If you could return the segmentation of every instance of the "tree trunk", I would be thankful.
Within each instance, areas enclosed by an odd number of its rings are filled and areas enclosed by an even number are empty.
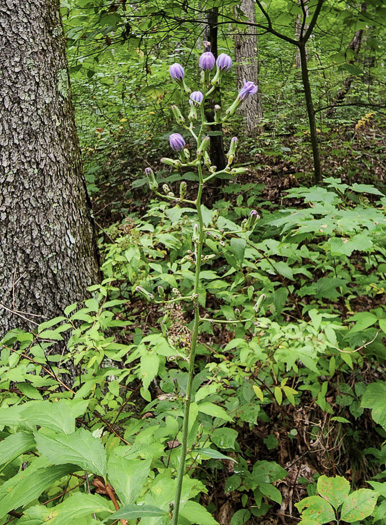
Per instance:
[[[320,157],[319,147],[317,133],[315,114],[312,97],[311,85],[310,85],[306,52],[305,43],[299,46],[299,50],[301,61],[302,80],[304,89],[307,111],[309,122],[314,165],[314,183],[319,184],[322,179]]]
[[[237,82],[239,90],[243,85],[244,78],[248,81],[253,81],[258,87],[258,75],[259,71],[258,54],[258,45],[257,28],[254,26],[246,26],[247,34],[238,33],[235,38],[235,59],[238,64],[236,67]],[[243,115],[246,129],[250,134],[254,132],[261,122],[263,117],[261,99],[261,94],[258,92],[256,96],[248,97],[241,107],[241,114]],[[255,4],[253,0],[242,0],[240,4],[240,8],[249,23],[256,24],[256,19]]]
[[[209,133],[210,139],[210,157],[213,164],[220,170],[224,169],[227,163],[225,156],[222,129],[222,124],[211,126],[211,132],[215,132],[214,136]],[[217,25],[218,19],[218,8],[214,7],[207,12],[205,29],[203,34],[204,40],[210,43],[212,53],[217,59],[218,53],[218,47],[217,43],[218,33]],[[212,123],[214,119],[214,113],[213,109],[215,104],[221,105],[220,93],[218,89],[215,89],[209,102],[209,106],[205,108],[206,118]],[[216,179],[216,183],[220,184],[221,183],[220,179]]]
[[[0,262],[0,336],[15,327],[30,328],[46,319],[61,314],[65,306],[84,298],[87,286],[98,281],[99,275],[95,234],[82,171],[81,156],[76,129],[65,50],[65,37],[61,23],[59,0],[3,0],[0,5]]]
[[[310,0],[298,0],[299,5],[302,7],[303,15],[297,15],[295,25],[295,38],[297,41],[301,40],[309,27],[306,23],[306,19],[309,15],[309,11],[308,2]],[[295,63],[296,69],[301,70],[301,61],[300,52],[298,48],[296,54]],[[306,47],[306,56],[308,62],[308,51]]]
[[[351,75],[344,80],[342,88],[336,95],[331,108],[327,112],[327,116],[331,118],[334,116],[336,110],[336,106],[343,102],[346,96],[350,90],[352,84],[355,78]],[[349,65],[354,65],[358,58],[359,52],[361,48],[363,34],[363,30],[361,29],[355,32],[355,34],[349,45],[350,50],[354,51],[355,55],[356,56],[349,61]],[[366,3],[362,3],[361,8],[362,13],[366,12],[367,8]]]

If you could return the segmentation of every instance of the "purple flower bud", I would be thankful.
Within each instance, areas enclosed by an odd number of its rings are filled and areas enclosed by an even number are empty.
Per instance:
[[[217,59],[216,64],[219,69],[224,71],[228,71],[231,69],[232,65],[232,60],[230,56],[224,53],[221,53]]]
[[[169,71],[170,74],[172,79],[177,81],[181,81],[184,78],[185,74],[184,69],[180,64],[176,63],[174,63],[174,64],[170,66]]]
[[[258,214],[259,213],[255,210],[252,210],[249,215],[252,216],[257,216]]]
[[[151,175],[153,173],[151,168],[147,167],[146,169],[145,167],[145,172],[147,176]]]
[[[170,145],[173,150],[178,152],[182,150],[185,146],[185,142],[183,138],[180,134],[176,133],[170,135],[169,140]]]
[[[195,91],[191,93],[189,103],[192,106],[194,104],[198,106],[200,105],[203,99],[203,93],[199,91]]]
[[[244,84],[243,88],[239,91],[238,99],[242,101],[244,100],[250,95],[256,94],[258,90],[258,88],[252,81],[246,82],[244,79]]]
[[[206,52],[201,55],[201,56],[199,60],[199,65],[201,69],[205,71],[209,71],[213,69],[215,64],[215,58],[212,52]]]

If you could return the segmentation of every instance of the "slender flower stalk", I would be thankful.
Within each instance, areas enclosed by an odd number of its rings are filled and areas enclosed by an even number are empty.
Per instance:
[[[182,426],[182,439],[176,485],[176,491],[172,513],[172,525],[178,525],[183,480],[185,472],[190,412],[198,336],[200,325],[207,318],[201,318],[199,297],[201,285],[200,275],[203,258],[203,248],[206,232],[201,209],[203,192],[205,184],[212,179],[224,173],[235,175],[246,171],[245,168],[231,168],[236,153],[237,137],[232,137],[228,154],[228,166],[223,170],[217,171],[216,167],[211,165],[211,161],[208,151],[210,141],[206,128],[214,124],[224,122],[231,116],[246,97],[257,92],[257,87],[251,82],[245,82],[235,101],[224,115],[219,105],[215,107],[215,122],[211,123],[206,122],[204,107],[205,101],[221,81],[222,74],[230,70],[232,66],[232,60],[227,54],[221,54],[216,61],[210,50],[210,44],[205,41],[204,46],[205,51],[199,59],[199,64],[203,72],[204,87],[203,92],[199,91],[190,92],[185,83],[185,73],[183,67],[179,64],[173,64],[169,70],[172,78],[184,91],[190,94],[189,100],[190,110],[188,117],[188,125],[177,105],[171,108],[178,124],[184,127],[191,135],[196,142],[196,158],[191,158],[189,150],[185,146],[185,139],[178,133],[172,133],[169,137],[169,142],[171,149],[179,154],[179,160],[162,158],[161,162],[174,168],[189,167],[197,169],[199,181],[197,195],[195,200],[186,200],[187,186],[185,181],[180,182],[179,197],[174,194],[167,185],[163,186],[164,195],[158,192],[158,183],[152,170],[147,167],[146,172],[150,187],[155,193],[164,199],[178,203],[182,202],[195,206],[198,221],[194,226],[192,240],[195,247],[195,269],[193,289],[191,295],[170,300],[154,301],[158,304],[165,303],[171,303],[182,300],[190,300],[193,305],[194,315],[192,336],[188,361],[188,380],[184,408],[184,414]],[[257,212],[253,211],[239,232],[231,232],[243,234],[247,231],[247,227],[252,230],[258,217]],[[152,299],[154,295],[139,286],[138,291],[148,299]],[[210,82],[210,72],[216,64],[217,68],[214,78]],[[193,120],[201,120],[198,132],[194,129]],[[219,322],[230,323],[230,321],[220,321]],[[243,320],[250,321],[252,318]],[[210,257],[206,255],[205,260]]]

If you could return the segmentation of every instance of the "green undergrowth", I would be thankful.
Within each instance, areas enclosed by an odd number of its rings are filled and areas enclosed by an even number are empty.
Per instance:
[[[386,386],[385,375],[386,294],[385,196],[373,186],[359,184],[347,185],[332,177],[321,187],[289,189],[280,208],[263,199],[251,184],[232,183],[212,210],[202,207],[206,233],[199,297],[204,320],[199,339],[189,427],[187,467],[183,486],[179,524],[209,525],[223,522],[226,508],[230,524],[259,523],[263,516],[284,514],[289,523],[298,523],[292,503],[296,502],[304,524],[315,525],[337,519],[344,523],[386,523]],[[193,312],[179,303],[161,304],[146,301],[135,291],[139,285],[149,295],[169,300],[192,292],[194,271],[192,236],[194,221],[192,210],[161,201],[150,201],[143,216],[134,215],[102,232],[104,283],[90,287],[91,297],[82,304],[68,306],[62,316],[44,323],[34,332],[12,331],[1,340],[0,477],[0,524],[17,523],[23,525],[116,523],[169,525],[176,484]],[[232,234],[254,208],[262,215],[250,237],[239,238]],[[333,490],[343,489],[345,498],[325,499]],[[266,297],[257,316],[253,305],[263,293]],[[290,499],[287,486],[294,488]]]

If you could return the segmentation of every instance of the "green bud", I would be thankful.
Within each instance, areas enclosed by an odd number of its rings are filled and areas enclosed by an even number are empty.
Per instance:
[[[184,181],[182,181],[180,185],[179,191],[180,195],[180,199],[184,199],[186,195],[187,191],[187,183]]]
[[[212,223],[215,227],[216,226],[219,215],[219,210],[217,209],[215,209],[212,214]]]
[[[210,142],[210,138],[211,137],[207,136],[203,138],[201,143],[197,151],[197,157],[198,157],[202,156],[205,151],[209,148]]]
[[[240,105],[241,104],[241,100],[237,97],[231,106],[226,110],[226,114],[230,116],[234,116],[233,115],[236,111]]]
[[[230,147],[227,156],[234,156],[236,152],[236,148],[238,141],[237,137],[233,137],[231,140]]]
[[[170,191],[171,193],[171,191],[170,187],[166,184],[164,184],[163,183],[162,188],[165,194],[168,194]]]
[[[146,299],[150,300],[154,299],[154,295],[149,292],[142,287],[141,286],[137,286],[135,290],[139,293],[141,293]]]
[[[194,104],[190,107],[190,111],[188,115],[188,119],[191,120],[197,120],[197,109],[195,105]]]
[[[214,107],[214,111],[215,123],[221,123],[222,114],[222,110],[220,106],[219,105],[215,105]]]
[[[161,158],[161,163],[163,163],[163,164],[175,167],[179,167],[181,166],[181,162],[179,160],[175,160],[168,158]]]
[[[207,151],[205,151],[204,154],[204,162],[205,166],[209,167],[211,164],[211,160],[209,155]]]
[[[233,168],[230,173],[233,175],[243,174],[247,172],[249,170],[246,168],[238,167],[240,168]]]
[[[182,114],[180,110],[176,105],[172,105],[171,108],[176,121],[179,124],[181,124],[185,122],[185,119]]]
[[[181,162],[184,163],[188,161],[189,161],[190,157],[190,153],[188,149],[187,148],[183,148],[183,149],[180,153],[179,157]]]
[[[259,298],[255,304],[253,308],[255,312],[257,312],[259,311],[262,304],[266,298],[266,295],[264,294],[262,294]]]
[[[153,171],[151,168],[146,168],[145,171],[146,175],[148,179],[149,186],[152,191],[155,191],[158,187],[158,183],[155,178]]]
[[[194,243],[198,242],[199,238],[199,232],[198,234],[199,229],[199,225],[198,224],[194,224],[193,231],[192,239],[193,243]]]
[[[246,230],[251,231],[252,231],[256,223],[256,222],[260,217],[257,212],[256,210],[253,210],[251,211],[246,223]]]

